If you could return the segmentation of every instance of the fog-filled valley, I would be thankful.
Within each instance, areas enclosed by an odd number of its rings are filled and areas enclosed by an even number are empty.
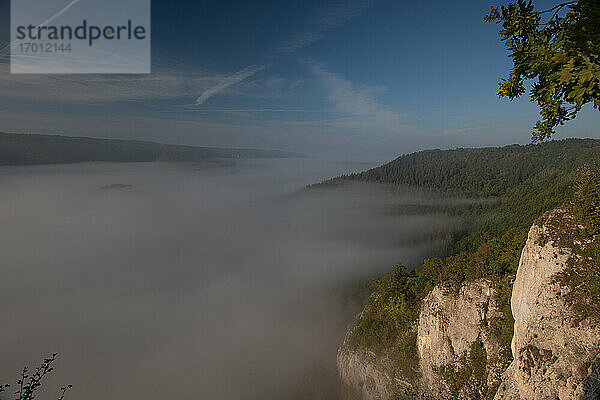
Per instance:
[[[283,1],[113,0],[0,0],[0,197],[0,400],[600,400],[600,13],[600,0],[518,0],[453,2],[354,0]]]
[[[436,215],[392,215],[390,208],[427,202],[426,196],[361,183],[340,188],[308,189],[304,186],[345,172],[364,169],[376,163],[339,163],[300,157],[296,159],[250,160],[205,164],[140,163],[132,164],[98,163],[0,168],[1,318],[0,344],[3,348],[0,381],[13,382],[23,365],[36,365],[46,354],[59,353],[56,369],[43,390],[54,390],[62,384],[74,384],[70,398],[93,399],[162,399],[166,398],[245,399],[301,398],[306,390],[335,391],[335,355],[348,323],[363,304],[366,282],[400,262],[411,266],[435,252],[436,243],[422,240],[434,232],[447,231],[457,226],[456,221]]]

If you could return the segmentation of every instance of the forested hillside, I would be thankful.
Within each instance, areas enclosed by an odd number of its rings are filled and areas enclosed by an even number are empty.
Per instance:
[[[0,133],[0,165],[27,165],[83,162],[91,161],[129,162],[175,161],[186,162],[200,161],[212,158],[264,158],[293,157],[299,154],[279,151],[248,149],[233,149],[171,145],[140,141],[119,140],[30,134],[20,134]]]
[[[467,241],[463,235],[458,237],[449,251],[467,249],[479,244],[482,236],[500,234],[512,228],[527,229],[535,219],[546,211],[565,203],[573,191],[571,186],[577,170],[582,164],[600,162],[600,139],[567,139],[559,141],[551,141],[536,145],[513,145],[495,148],[478,148],[447,150],[428,150],[401,156],[387,164],[362,172],[338,177],[314,186],[319,187],[335,186],[349,182],[368,182],[411,187],[428,190],[447,196],[485,200],[478,202],[467,202],[461,206],[452,205],[440,210],[464,217],[469,220],[470,226],[465,233],[471,238]],[[422,212],[430,211],[427,206],[420,206]],[[409,212],[419,212],[414,208]]]
[[[449,150],[428,150],[401,156],[387,164],[359,173],[339,177],[327,182],[333,184],[343,180],[350,180],[405,185],[454,193],[472,197],[502,196],[519,184],[544,171],[553,172],[557,170],[564,172],[571,171],[592,155],[600,144],[600,140],[592,139],[566,139],[522,146],[516,145],[494,148],[473,148]]]
[[[483,198],[490,201],[467,202],[461,207],[452,206],[445,210],[468,221],[466,230],[452,237],[444,257],[428,259],[411,271],[399,264],[391,273],[375,281],[375,292],[371,297],[351,338],[354,345],[393,355],[399,368],[405,368],[408,375],[417,366],[414,322],[418,315],[420,302],[439,283],[458,289],[465,282],[482,278],[491,279],[499,296],[498,301],[503,317],[494,319],[488,328],[504,348],[505,364],[511,360],[510,343],[513,333],[513,321],[510,308],[510,294],[520,255],[526,240],[529,227],[547,211],[572,204],[577,180],[582,178],[582,166],[587,165],[596,171],[600,162],[600,140],[582,140],[570,139],[525,146],[514,145],[500,148],[441,150],[425,151],[402,156],[388,164],[361,173],[343,176],[323,183],[317,186],[339,185],[349,181],[372,182],[421,188],[448,195],[451,200],[458,197]],[[466,378],[448,374],[444,379],[454,380]]]

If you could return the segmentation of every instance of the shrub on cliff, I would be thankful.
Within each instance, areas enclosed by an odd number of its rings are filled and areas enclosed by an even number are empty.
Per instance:
[[[578,178],[575,187],[575,193],[573,207],[576,217],[580,219],[586,226],[590,234],[597,234],[600,230],[600,170],[598,165],[585,165],[580,169]]]

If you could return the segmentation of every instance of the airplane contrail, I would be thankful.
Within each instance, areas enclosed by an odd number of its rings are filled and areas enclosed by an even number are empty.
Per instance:
[[[208,99],[214,95],[220,92],[228,87],[240,82],[262,70],[266,68],[266,65],[251,65],[231,75],[227,76],[223,79],[215,86],[206,90],[197,98],[196,103],[197,105],[201,105]]]
[[[45,26],[63,14],[72,7],[72,6],[81,1],[82,0],[73,0],[58,12],[52,16],[41,23],[37,25],[37,27],[41,27]],[[18,40],[14,40],[16,41],[11,42],[7,45],[1,50],[0,51],[0,56],[2,56],[6,55],[5,51],[10,49]]]
[[[72,0],[70,3],[57,13],[51,17],[40,24],[37,26],[45,26],[64,13],[70,8],[77,3],[81,1],[82,0]]]
[[[322,39],[325,33],[344,24],[348,21],[359,16],[367,9],[371,7],[375,4],[375,0],[345,0],[347,1],[337,2],[332,6],[320,10],[319,14],[310,23],[314,29],[295,34],[276,49],[274,54],[267,58],[276,59],[280,57],[282,53],[291,53],[305,47]],[[211,97],[217,94],[226,88],[244,80],[267,67],[266,65],[251,65],[233,74],[226,77],[218,84],[214,87],[206,90],[197,98],[196,105],[201,105]]]

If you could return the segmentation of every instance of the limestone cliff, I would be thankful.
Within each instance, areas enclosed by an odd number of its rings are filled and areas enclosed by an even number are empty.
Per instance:
[[[512,293],[511,306],[515,321],[513,338],[511,347],[514,359],[504,375],[502,383],[496,395],[495,400],[555,399],[566,400],[600,398],[600,327],[589,319],[579,320],[564,299],[569,289],[561,286],[557,281],[557,274],[563,272],[571,255],[570,248],[559,248],[552,239],[548,240],[543,238],[551,235],[545,226],[541,227],[534,225],[529,232],[529,238],[523,251]]]
[[[402,372],[392,354],[378,354],[363,348],[354,348],[349,344],[353,329],[349,330],[343,343],[338,352],[338,367],[341,379],[345,389],[344,397],[350,399],[374,399],[383,400],[401,398],[418,398],[449,399],[454,397],[469,398],[468,394],[481,394],[482,387],[497,386],[506,363],[502,361],[500,346],[487,327],[490,320],[500,316],[493,284],[485,279],[463,285],[458,292],[453,288],[436,286],[423,301],[419,318],[416,324],[418,365],[416,373],[409,376]],[[451,382],[453,376],[460,373],[462,368],[471,368],[470,363],[477,350],[485,359],[482,367],[484,375],[471,374],[458,386]]]
[[[557,276],[565,270],[572,255],[570,249],[559,246],[543,224],[533,226],[521,255],[518,271],[512,289],[511,308],[515,321],[511,349],[513,360],[507,358],[507,351],[491,333],[490,324],[503,316],[498,304],[495,286],[492,280],[482,280],[466,283],[458,290],[451,287],[436,286],[422,302],[418,318],[414,325],[418,365],[416,373],[409,376],[399,367],[393,356],[394,348],[376,354],[368,349],[351,345],[352,327],[338,351],[338,367],[346,399],[382,400],[403,398],[462,399],[528,400],[555,399],[564,400],[587,399],[600,399],[600,328],[590,318],[577,318],[566,298],[569,289],[559,283]],[[360,314],[353,326],[361,319]]]
[[[339,349],[337,359],[338,371],[340,375],[342,392],[342,398],[348,400],[376,399],[380,400],[396,398],[398,393],[403,393],[406,389],[410,390],[411,386],[395,367],[394,362],[384,354],[378,355],[368,349],[359,347],[355,348],[349,344],[353,332],[351,328],[347,333],[343,343]]]
[[[417,346],[419,362],[420,380],[417,384],[420,392],[437,399],[454,398],[485,397],[487,388],[497,386],[506,363],[503,360],[501,347],[488,328],[490,320],[500,317],[494,285],[490,281],[480,280],[463,285],[457,294],[453,290],[437,286],[423,301],[418,322]]]

